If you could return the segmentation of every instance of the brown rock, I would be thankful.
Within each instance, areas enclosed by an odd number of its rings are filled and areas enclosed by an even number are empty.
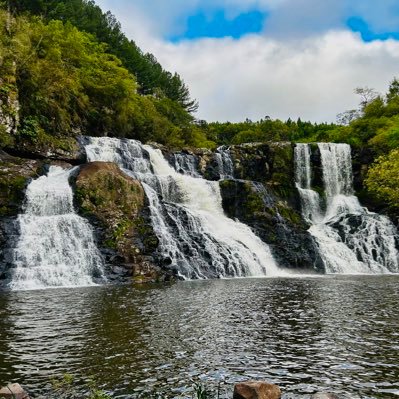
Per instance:
[[[5,399],[29,399],[29,396],[19,384],[9,384],[9,385],[0,389],[0,398]]]
[[[281,399],[281,392],[280,388],[276,385],[265,382],[257,381],[246,381],[248,382],[239,383],[235,385],[234,390],[233,399]]]

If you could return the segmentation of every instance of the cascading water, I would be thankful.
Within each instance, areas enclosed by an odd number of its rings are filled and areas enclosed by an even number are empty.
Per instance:
[[[180,276],[191,279],[200,278],[258,276],[284,274],[277,267],[269,249],[248,227],[225,216],[221,204],[221,197],[218,183],[178,173],[168,163],[160,151],[148,146],[143,146],[139,141],[105,138],[84,138],[88,161],[115,161],[126,173],[142,182],[149,201],[153,227],[160,241],[160,251],[165,261],[175,267]]]
[[[94,285],[93,277],[103,278],[103,262],[100,254],[94,242],[92,230],[88,222],[75,213],[73,206],[73,193],[69,183],[69,178],[74,169],[66,170],[59,167],[51,166],[47,175],[40,177],[29,184],[26,191],[26,202],[24,208],[24,213],[18,216],[17,222],[20,235],[16,246],[12,251],[14,266],[11,271],[12,279],[9,285],[10,289],[19,290],[39,289],[50,287],[65,287]]]
[[[311,155],[310,146],[306,144],[297,144],[295,148],[295,158],[296,164],[295,168],[296,186],[300,194],[301,202],[302,214],[307,221],[311,223],[319,222],[322,220],[321,201],[319,194],[315,191],[311,189],[311,164],[310,159]]]
[[[308,230],[317,240],[327,273],[378,273],[399,272],[398,238],[396,229],[387,217],[370,212],[360,205],[357,197],[353,195],[351,151],[350,146],[346,144],[318,143],[321,158],[326,200],[326,210],[323,215],[320,209],[320,196],[311,189],[311,175],[310,146],[306,144],[297,144],[295,149],[296,171],[296,184],[300,194],[303,217],[313,224]]]
[[[195,156],[191,154],[179,153],[175,153],[174,155],[173,153],[174,166],[175,170],[180,173],[192,176],[193,177],[201,177],[199,173],[198,172],[198,162]]]
[[[215,155],[218,167],[220,178],[221,179],[230,179],[234,177],[234,168],[231,156],[229,147],[225,146],[222,146],[217,148]]]

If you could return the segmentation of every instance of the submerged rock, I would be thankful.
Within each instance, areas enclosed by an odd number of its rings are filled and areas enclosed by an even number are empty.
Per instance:
[[[280,388],[276,385],[265,382],[255,381],[249,381],[245,382],[236,384],[234,388],[233,399],[281,399],[281,392]]]

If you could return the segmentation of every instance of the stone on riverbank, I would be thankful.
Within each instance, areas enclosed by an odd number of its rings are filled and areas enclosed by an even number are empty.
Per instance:
[[[29,399],[29,396],[19,384],[15,383],[16,384],[10,384],[0,389],[0,398],[3,399]]]
[[[248,382],[239,383],[235,385],[234,390],[233,399],[281,399],[281,392],[280,388],[276,385],[265,382],[257,381],[246,381]]]

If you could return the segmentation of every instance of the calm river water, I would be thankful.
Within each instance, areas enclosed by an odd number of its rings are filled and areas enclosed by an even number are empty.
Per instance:
[[[399,398],[399,276],[376,277],[326,277],[291,279],[253,279],[183,282],[165,287],[139,288],[109,286],[92,288],[0,293],[0,382],[19,381],[34,393],[40,393],[48,380],[68,372],[82,380],[93,376],[103,388],[112,391],[115,397],[128,398],[143,390],[168,392],[169,397],[191,397],[189,391],[193,381],[203,380],[210,387],[222,382],[222,390],[230,399],[233,384],[239,380],[264,379],[279,384],[285,393],[285,398],[305,398],[317,391],[343,393],[350,398]]]

